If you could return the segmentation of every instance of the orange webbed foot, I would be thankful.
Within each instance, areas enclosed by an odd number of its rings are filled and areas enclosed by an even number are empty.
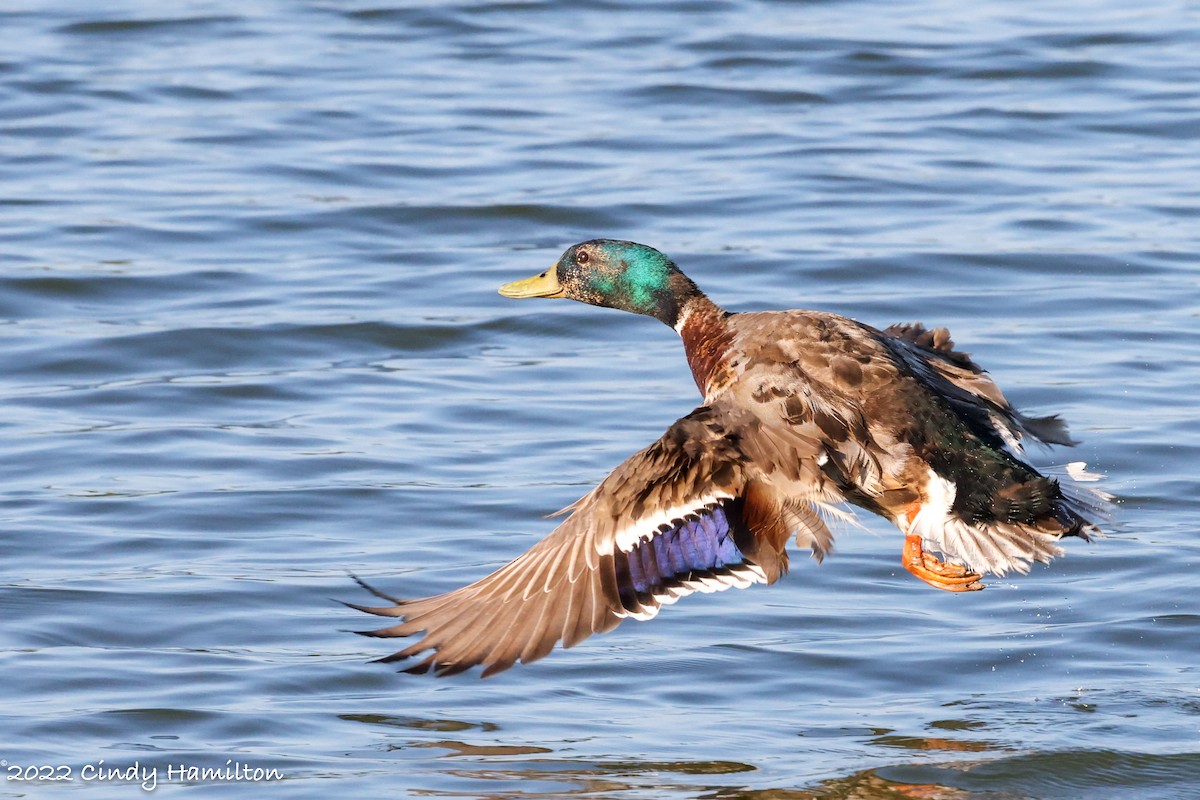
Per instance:
[[[962,566],[944,562],[923,550],[922,537],[917,534],[911,534],[906,537],[902,554],[902,565],[913,575],[938,589],[954,592],[975,591],[983,589],[985,585],[980,582],[982,576]]]

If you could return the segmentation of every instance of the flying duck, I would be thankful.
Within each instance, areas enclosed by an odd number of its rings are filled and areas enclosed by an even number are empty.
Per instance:
[[[775,583],[788,569],[787,542],[792,536],[819,561],[831,550],[833,536],[825,521],[845,502],[887,518],[904,534],[900,561],[907,571],[933,587],[952,592],[979,591],[983,574],[1027,573],[1031,565],[1063,554],[1059,540],[1098,532],[1097,520],[1105,518],[1109,496],[1040,473],[1021,458],[1023,439],[1057,445],[1074,445],[1059,417],[1026,417],[1010,405],[994,382],[968,355],[955,350],[947,330],[911,324],[879,329],[835,314],[803,310],[730,313],[717,306],[663,253],[637,242],[597,239],[574,245],[546,272],[499,288],[507,298],[565,298],[654,317],[677,331],[703,402],[651,444],[627,459],[590,492],[561,512],[567,517],[530,551],[473,584],[432,597],[402,601],[359,581],[365,589],[395,605],[350,607],[401,621],[363,635],[386,638],[424,636],[380,662],[394,662],[425,654],[408,672],[450,675],[481,665],[484,677],[546,656],[560,640],[568,648],[594,633],[610,631],[626,618],[646,620],[685,595]],[[1068,468],[1074,480],[1095,478],[1075,464]]]

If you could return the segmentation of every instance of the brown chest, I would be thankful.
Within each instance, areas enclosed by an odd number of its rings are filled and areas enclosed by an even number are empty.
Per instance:
[[[702,394],[708,395],[712,389],[726,384],[730,378],[730,355],[734,339],[733,333],[726,322],[724,313],[715,308],[702,307],[690,309],[679,329],[688,362],[697,386]]]

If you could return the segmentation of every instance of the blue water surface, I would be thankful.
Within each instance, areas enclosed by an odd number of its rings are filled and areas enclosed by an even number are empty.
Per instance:
[[[129,798],[152,794],[255,797],[1070,799],[1200,798],[1200,539],[1196,536],[1200,309],[1200,10],[1177,2],[921,3],[676,0],[647,7],[591,2],[57,2],[9,2],[0,18],[0,555],[0,797]],[[496,286],[544,270],[569,243],[598,236],[638,239],[668,252],[714,299],[733,310],[807,306],[881,325],[912,320],[947,326],[1025,411],[1064,414],[1080,447],[1032,455],[1044,466],[1086,459],[1122,502],[1108,539],[1071,543],[1066,558],[964,596],[932,591],[901,569],[899,532],[875,517],[840,527],[837,552],[821,566],[795,551],[791,574],[777,586],[687,598],[659,615],[489,680],[415,678],[369,662],[392,644],[348,634],[373,622],[332,599],[367,602],[348,572],[405,597],[451,590],[507,562],[553,529],[545,515],[571,502],[699,402],[675,334],[652,320],[566,302],[505,300]]]

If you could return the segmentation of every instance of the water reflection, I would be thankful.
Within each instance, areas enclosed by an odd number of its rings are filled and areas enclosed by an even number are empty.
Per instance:
[[[654,797],[675,796],[717,800],[834,800],[899,800],[903,798],[920,798],[924,800],[962,800],[983,796],[957,787],[925,782],[913,783],[885,778],[873,769],[860,771],[843,777],[822,781],[811,787],[757,786],[746,784],[727,785],[695,779],[701,776],[716,776],[759,771],[755,766],[731,762],[629,762],[553,760],[525,761],[497,764],[476,762],[470,768],[462,767],[445,770],[448,776],[493,784],[484,789],[474,788],[461,792],[436,792],[440,796],[449,796],[527,799],[584,795]]]
[[[899,800],[904,797],[925,800],[966,800],[981,796],[962,788],[929,781],[912,782],[883,776],[880,768],[866,769],[804,787],[772,786],[766,768],[733,760],[668,761],[619,759],[519,758],[554,753],[550,747],[492,741],[484,743],[445,738],[429,741],[392,742],[387,751],[427,749],[435,752],[448,787],[466,782],[465,788],[413,792],[422,796],[526,799],[577,796],[677,796],[724,800]],[[339,718],[388,728],[441,733],[472,732],[491,735],[501,730],[496,723],[369,714],[345,714]],[[930,751],[985,752],[994,748],[982,741],[898,736],[884,729],[841,731],[883,747]],[[966,720],[941,720],[930,725],[947,731],[981,728],[985,723]],[[767,786],[757,786],[744,779],[757,774]],[[948,770],[963,769],[966,764],[946,764]]]
[[[1031,798],[1119,798],[1123,787],[1156,790],[1145,797],[1188,797],[1194,774],[1200,774],[1200,753],[1161,755],[1093,750],[1080,750],[1051,753],[1031,751],[969,735],[989,728],[992,723],[974,719],[939,719],[926,724],[936,736],[904,735],[885,728],[805,729],[791,764],[779,765],[777,756],[767,755],[757,764],[733,760],[654,760],[557,757],[554,753],[574,749],[574,744],[564,742],[559,749],[503,739],[502,727],[496,723],[372,714],[346,714],[341,719],[417,734],[386,743],[385,753],[427,751],[435,757],[423,763],[440,776],[437,790],[409,791],[420,796],[530,799],[584,796],[656,798],[687,797],[708,800],[981,800],[995,797],[996,787],[1027,787]],[[825,748],[817,742],[849,739],[881,751],[881,763],[807,785],[788,785],[781,773],[794,772],[795,763],[821,758]],[[426,740],[419,738],[421,732],[475,734]],[[886,754],[907,751],[914,754],[892,764]]]
[[[927,783],[908,783],[886,779],[873,770],[867,770],[844,777],[823,781],[810,789],[785,789],[779,788],[722,790],[702,797],[717,800],[954,800],[969,800],[984,796],[953,787]]]

